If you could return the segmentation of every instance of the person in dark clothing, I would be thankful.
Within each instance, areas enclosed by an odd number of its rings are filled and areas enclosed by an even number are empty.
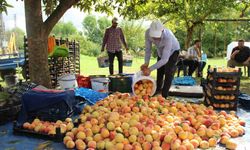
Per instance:
[[[115,56],[116,56],[118,60],[119,72],[119,73],[123,73],[123,55],[121,49],[121,42],[122,42],[127,52],[128,52],[128,48],[122,29],[119,27],[117,27],[118,23],[118,22],[117,18],[113,18],[112,21],[112,26],[106,29],[103,39],[102,47],[101,51],[103,52],[106,45],[107,52],[108,50],[109,64],[109,71],[111,76],[114,72],[113,68],[113,64]]]
[[[229,66],[227,67],[243,66],[250,66],[250,48],[244,45],[244,40],[239,40],[238,42],[238,46],[234,47],[231,54],[230,59],[227,64]]]

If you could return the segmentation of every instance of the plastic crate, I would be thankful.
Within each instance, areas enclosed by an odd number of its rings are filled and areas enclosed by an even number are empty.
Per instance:
[[[114,92],[130,93],[132,92],[132,75],[112,75],[110,76],[109,77],[110,81],[109,86],[109,91]]]
[[[50,135],[45,133],[37,132],[25,129],[21,126],[18,126],[16,122],[14,122],[13,127],[13,134],[18,135],[26,136],[31,137],[47,140],[50,140],[56,142],[62,142],[65,135],[66,134],[62,134],[61,131],[59,127],[56,128],[56,134],[54,135]]]

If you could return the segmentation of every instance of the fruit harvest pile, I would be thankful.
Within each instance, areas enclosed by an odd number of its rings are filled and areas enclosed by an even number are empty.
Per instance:
[[[135,96],[136,95],[150,95],[152,94],[153,86],[153,82],[149,80],[144,79],[139,81],[134,85]]]
[[[217,112],[211,107],[206,107],[201,104],[194,104],[177,102],[170,100],[166,100],[160,96],[154,97],[142,96],[131,96],[127,94],[116,93],[98,102],[93,106],[86,106],[83,110],[81,115],[75,121],[79,122],[79,125],[66,133],[63,142],[67,148],[75,148],[79,150],[89,149],[126,150],[151,150],[167,150],[171,149],[186,150],[190,150],[198,148],[206,149],[211,147],[215,147],[218,143],[224,144],[227,149],[236,149],[237,145],[231,138],[235,138],[244,134],[245,132],[244,128],[245,122],[237,117],[234,111],[228,113],[224,111]]]

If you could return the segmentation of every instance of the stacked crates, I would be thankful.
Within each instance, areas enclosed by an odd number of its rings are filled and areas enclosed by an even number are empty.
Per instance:
[[[240,85],[241,69],[235,68],[211,68],[209,65],[208,70],[207,78],[207,82],[204,86],[205,98],[205,104],[208,105],[212,106],[216,109],[232,110],[236,110],[237,108],[238,101],[238,97],[240,93],[239,89]]]
[[[55,88],[58,84],[58,77],[59,77],[64,74],[69,73],[81,74],[80,73],[80,47],[79,43],[74,40],[72,41],[67,40],[69,39],[64,39],[60,38],[62,39],[56,39],[56,45],[58,46],[62,44],[66,44],[69,50],[69,54],[68,57],[48,57],[48,63],[51,79],[52,86]],[[26,36],[24,39],[24,43],[25,63],[23,70],[24,68],[25,76],[26,80],[29,80],[29,69],[28,65],[29,61],[29,55],[28,42]]]

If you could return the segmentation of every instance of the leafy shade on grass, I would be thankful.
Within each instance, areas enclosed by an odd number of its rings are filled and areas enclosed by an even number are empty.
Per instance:
[[[109,75],[109,69],[107,68],[99,68],[98,65],[97,58],[95,57],[93,57],[81,55],[81,74],[84,75]],[[134,57],[133,62],[131,67],[123,67],[123,72],[126,73],[135,73],[139,71],[140,70],[140,66],[144,63],[144,59],[142,58],[135,58]],[[204,75],[203,76],[205,79],[207,74],[206,72],[208,65],[220,67],[228,65],[227,64],[227,60],[222,58],[214,58],[212,59],[208,59],[207,63],[203,71]],[[243,76],[241,79],[241,83],[240,87],[241,91],[246,93],[250,94],[250,88],[249,90],[250,82],[250,78]],[[115,57],[114,66],[114,72],[115,74],[118,73],[118,62],[116,58]],[[152,77],[156,78],[156,71],[153,71],[151,74]],[[155,59],[151,59],[150,64],[151,65],[156,62],[156,59],[154,58]]]

